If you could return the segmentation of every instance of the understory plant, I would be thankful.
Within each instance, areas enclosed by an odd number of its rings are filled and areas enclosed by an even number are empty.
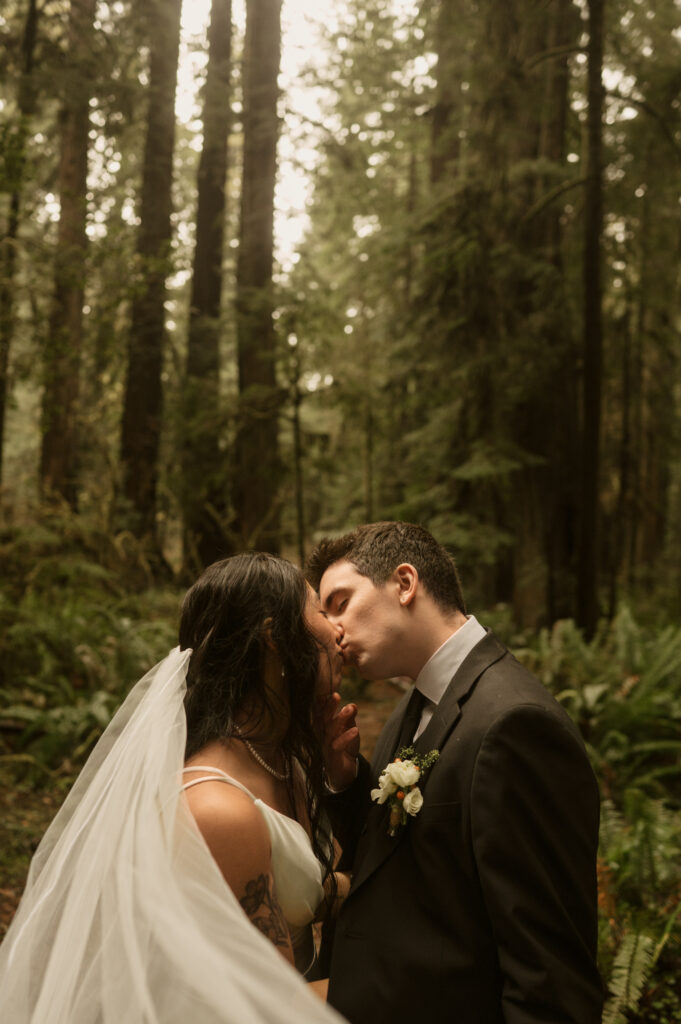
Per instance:
[[[607,990],[603,1024],[677,1024],[681,1019],[681,736],[681,628],[668,626],[658,630],[640,625],[625,606],[611,623],[603,622],[595,638],[588,643],[572,621],[562,621],[530,638],[514,652],[552,691],[580,727],[602,791],[602,804],[599,857],[599,954],[601,971]]]
[[[71,516],[65,529],[63,517],[0,532],[0,762],[16,774],[40,781],[56,771],[72,772],[83,762],[131,685],[176,643],[176,624],[181,592],[173,587],[142,586],[146,577],[137,562],[131,568],[126,538],[109,537]]]

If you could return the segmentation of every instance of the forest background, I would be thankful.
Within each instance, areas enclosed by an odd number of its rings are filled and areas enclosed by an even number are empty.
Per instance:
[[[131,683],[174,643],[179,595],[204,564],[247,547],[269,548],[300,562],[319,538],[380,517],[421,522],[456,554],[469,604],[553,690],[581,727],[604,794],[600,857],[601,965],[608,988],[607,1022],[681,1021],[681,777],[681,424],[679,410],[681,200],[681,3],[677,0],[340,0],[325,4],[272,0],[111,0],[4,0],[0,22],[0,737],[4,814],[0,889],[6,926],[40,829]],[[369,706],[373,692],[350,679],[346,686]],[[285,62],[297,45],[295,71]]]

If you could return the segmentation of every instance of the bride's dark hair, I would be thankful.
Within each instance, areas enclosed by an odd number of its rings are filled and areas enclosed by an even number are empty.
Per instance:
[[[286,716],[288,724],[280,745],[283,760],[290,773],[296,760],[302,768],[306,783],[306,801],[315,853],[330,872],[333,863],[329,839],[320,817],[324,791],[324,766],[319,727],[315,719],[320,652],[325,650],[309,629],[304,618],[308,587],[301,572],[287,560],[266,553],[248,552],[209,565],[187,593],[183,601],[179,631],[180,648],[193,650],[188,667],[185,706],[187,724],[186,757],[190,757],[211,741],[235,736],[235,719],[241,718],[241,735],[257,740],[259,725],[269,716]],[[273,643],[282,665],[284,702],[265,683],[265,657]]]

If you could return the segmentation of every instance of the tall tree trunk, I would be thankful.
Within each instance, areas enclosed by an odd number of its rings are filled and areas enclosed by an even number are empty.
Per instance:
[[[231,546],[225,535],[226,491],[227,484],[224,462],[220,452],[221,421],[219,395],[220,358],[219,353],[223,246],[226,200],[227,153],[230,121],[231,38],[231,0],[213,0],[208,38],[208,62],[203,117],[203,145],[198,174],[198,205],[186,371],[183,433],[184,563],[186,567],[205,565],[230,552]]]
[[[643,503],[641,483],[643,471],[644,431],[644,381],[647,370],[645,355],[645,339],[648,332],[648,287],[650,256],[650,211],[646,195],[644,199],[639,236],[640,255],[638,271],[640,281],[632,343],[631,361],[632,365],[631,376],[632,380],[631,443],[632,452],[630,490],[631,495],[627,549],[627,584],[631,589],[636,583],[639,548],[639,534]]]
[[[11,143],[13,149],[11,181],[10,208],[6,233],[0,244],[0,487],[3,479],[4,434],[8,393],[8,375],[10,351],[14,325],[13,308],[18,234],[20,218],[21,196],[25,167],[26,142],[29,122],[35,103],[35,89],[33,81],[34,56],[37,36],[38,12],[36,0],[29,0],[22,42],[22,72],[18,92],[18,122],[15,136]]]
[[[543,409],[543,428],[538,425],[538,433],[544,436],[544,454],[547,460],[547,472],[543,474],[542,497],[545,509],[545,542],[547,570],[547,616],[549,621],[573,616],[575,611],[575,590],[576,550],[575,523],[578,517],[578,501],[574,485],[580,462],[578,419],[578,340],[563,313],[567,295],[555,304],[557,314],[549,326],[547,340],[557,355],[552,381],[546,390],[551,397],[551,409]],[[547,49],[559,54],[544,63],[544,99],[539,158],[566,173],[566,132],[570,99],[570,72],[566,49],[577,46],[581,29],[581,18],[573,0],[556,0],[551,4]],[[556,282],[565,282],[562,255],[561,203],[553,202],[538,219],[536,241],[538,251],[556,269]],[[545,195],[555,185],[555,177],[539,176],[539,183]]]
[[[298,556],[300,567],[304,566],[306,558],[305,543],[305,506],[303,460],[304,456],[301,420],[301,410],[303,395],[299,384],[301,372],[301,362],[297,339],[292,346],[289,379],[289,391],[292,408],[295,502],[296,508],[296,535]]]
[[[512,529],[514,547],[508,558],[501,551],[496,600],[511,592],[514,615],[521,626],[530,627],[572,610],[570,576],[572,550],[570,490],[557,467],[574,466],[575,380],[576,374],[573,343],[560,298],[564,285],[560,267],[560,206],[547,199],[566,172],[565,136],[569,96],[569,72],[563,48],[579,33],[579,14],[571,0],[527,0],[520,4],[480,4],[482,41],[472,72],[470,135],[475,136],[477,180],[483,187],[484,230],[494,244],[513,253],[511,274],[494,257],[488,258],[490,285],[479,289],[489,300],[480,304],[478,334],[489,354],[486,389],[492,393],[488,423],[479,419],[478,433],[487,433],[493,446],[499,445],[500,428],[521,455],[521,463],[494,501],[492,494],[483,507],[497,529]],[[534,350],[537,372],[522,381],[519,371],[519,357]],[[516,395],[499,421],[504,379]]]
[[[598,562],[599,486],[602,361],[602,295],[601,272],[602,196],[602,125],[604,89],[602,85],[604,0],[589,0],[588,86],[587,149],[584,224],[583,279],[583,361],[582,496],[578,581],[577,620],[589,638],[594,634],[598,618]]]
[[[77,493],[77,411],[83,321],[82,316],[86,257],[87,167],[89,120],[89,102],[94,74],[93,49],[93,30],[96,0],[71,0],[68,49],[70,70],[63,85],[64,93],[60,118],[60,157],[58,177],[60,208],[57,249],[55,256],[55,284],[44,365],[45,378],[42,405],[42,437],[40,480],[43,495],[61,497],[75,508]]]
[[[277,551],[279,543],[278,484],[280,473],[278,451],[278,397],[275,365],[276,343],[273,321],[272,277],[274,194],[278,129],[277,104],[281,38],[280,23],[281,0],[247,0],[247,14],[243,77],[244,113],[244,146],[240,238],[237,272],[237,313],[240,422],[236,446],[237,479],[235,493],[238,527],[243,545]]]
[[[511,525],[514,541],[512,556],[512,600],[515,619],[522,627],[535,627],[555,615],[560,603],[563,614],[570,613],[562,601],[569,592],[570,538],[567,528],[571,506],[569,488],[557,468],[577,463],[573,450],[575,365],[571,334],[564,321],[564,306],[560,300],[563,276],[560,271],[560,207],[544,200],[565,173],[565,132],[569,100],[567,59],[561,50],[577,33],[579,16],[571,0],[527,1],[506,10],[500,32],[494,5],[487,5],[488,36],[497,48],[486,56],[493,63],[489,71],[488,117],[499,124],[495,156],[488,159],[499,170],[499,183],[514,181],[506,202],[499,207],[497,187],[490,190],[491,220],[517,259],[512,295],[503,288],[499,304],[500,319],[508,335],[507,349],[499,348],[495,372],[517,374],[510,346],[521,351],[530,343],[536,346],[539,371],[528,379],[505,425],[526,462],[511,477],[511,500],[501,503],[499,527]],[[491,173],[482,168],[483,180]]]
[[[466,5],[462,5],[460,0],[439,0],[436,20],[435,43],[438,58],[435,73],[437,84],[436,99],[431,114],[430,179],[434,185],[455,173],[460,151],[460,139],[459,130],[463,122],[460,110],[462,81],[465,73],[465,42],[462,42],[461,24],[464,17]]]
[[[364,514],[367,522],[373,521],[374,517],[374,449],[375,429],[373,411],[373,397],[370,390],[365,397],[363,423],[364,430],[363,465]]]
[[[621,418],[621,432],[619,444],[619,487],[614,513],[614,521],[610,529],[609,552],[609,587],[608,616],[611,620],[616,612],[619,575],[624,557],[625,540],[627,525],[629,520],[630,486],[632,447],[631,441],[632,345],[632,301],[628,296],[626,310],[617,327],[617,333],[622,339],[621,363],[622,367]]]
[[[174,110],[180,35],[181,0],[150,0],[148,7],[150,50],[149,93],[137,253],[139,264],[139,277],[132,308],[121,440],[123,492],[131,513],[128,525],[137,536],[148,539],[153,549],[156,542],[156,499],[162,407],[162,371],[166,283],[169,267],[171,232],[171,195],[175,124]]]

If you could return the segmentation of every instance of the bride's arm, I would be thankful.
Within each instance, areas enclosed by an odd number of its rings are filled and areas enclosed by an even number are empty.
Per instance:
[[[271,867],[271,848],[269,834],[263,816],[251,799],[240,791],[220,783],[205,782],[187,793],[191,811],[218,867],[250,920],[277,948],[290,963],[295,963],[288,927],[275,893]]]

